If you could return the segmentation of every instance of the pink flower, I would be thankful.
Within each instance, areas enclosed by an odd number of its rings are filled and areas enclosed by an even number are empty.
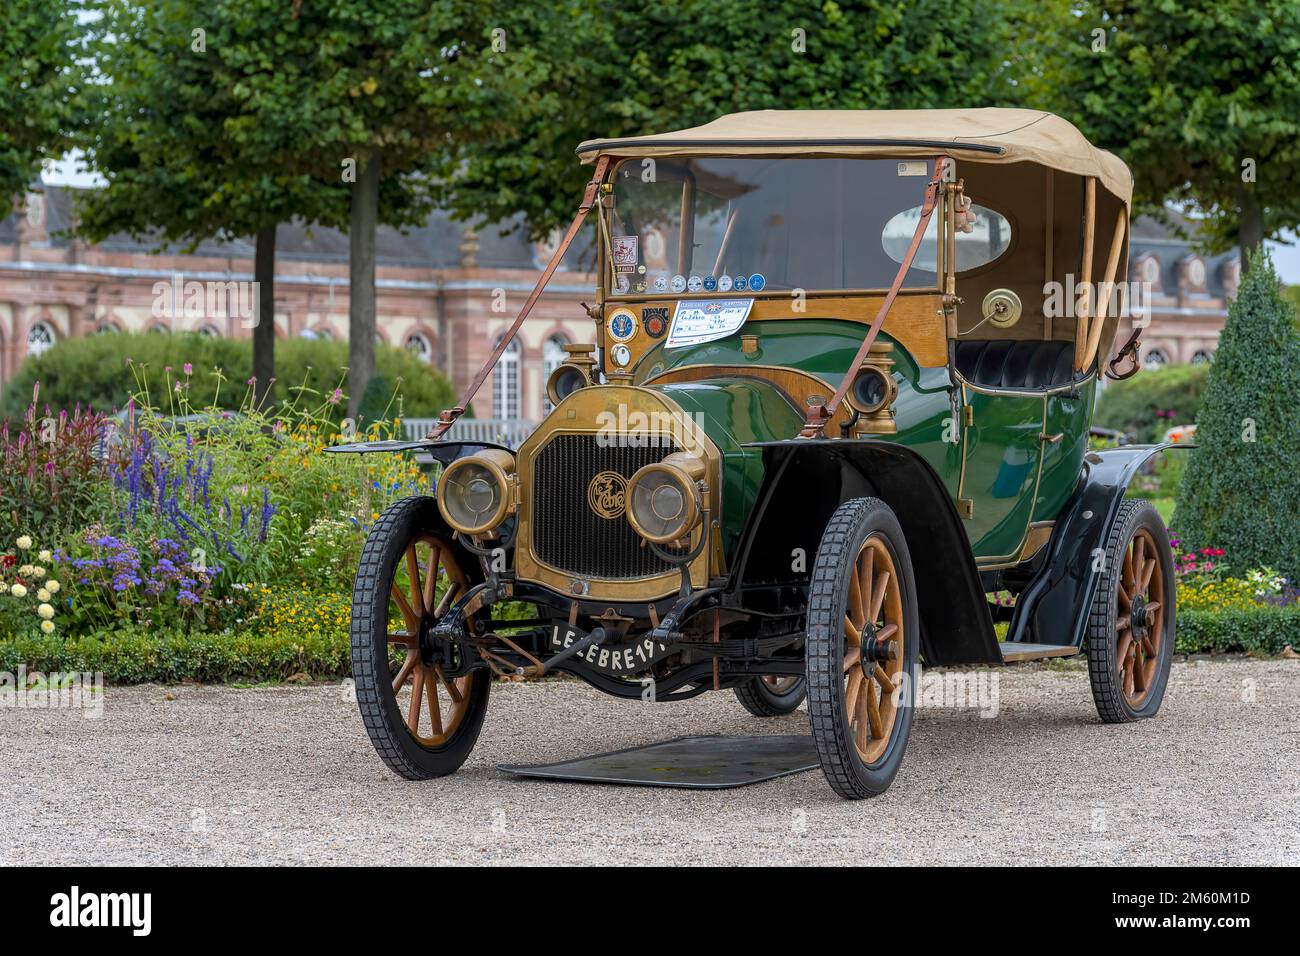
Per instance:
[[[333,392],[328,400],[330,404],[337,404],[341,401],[343,394],[340,388],[336,388]]]
[[[256,382],[256,376],[250,376],[246,384],[250,386],[254,385]]]
[[[183,366],[183,371],[186,376],[192,375],[193,370],[192,364],[187,362]]]

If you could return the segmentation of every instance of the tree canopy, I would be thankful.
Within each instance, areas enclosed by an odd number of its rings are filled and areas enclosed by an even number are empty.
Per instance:
[[[1294,171],[1300,167],[1300,5],[1290,0],[1084,0],[1064,5],[1048,5],[1042,15],[1052,22],[1042,33],[1047,70],[1034,85],[1045,104],[1073,120],[1095,143],[1122,156],[1135,173],[1135,198],[1142,210],[1160,215],[1166,201],[1184,203],[1193,214],[1204,217],[1199,238],[1212,252],[1239,245],[1246,256],[1265,239],[1300,224],[1300,196],[1293,188]]]

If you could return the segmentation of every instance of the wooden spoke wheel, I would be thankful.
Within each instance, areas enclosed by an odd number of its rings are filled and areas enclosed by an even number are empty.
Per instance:
[[[486,708],[491,679],[484,669],[453,677],[427,634],[437,620],[477,581],[477,568],[443,528],[434,498],[412,497],[392,505],[379,519],[367,540],[354,586],[351,637],[354,679],[363,720],[377,752],[392,769],[410,779],[425,779],[453,772],[463,763],[477,738]]]
[[[914,580],[905,541],[894,513],[879,499],[867,498],[848,501],[835,511],[822,537],[811,581],[808,620],[808,658],[809,710],[814,738],[828,781],[843,797],[858,798],[876,795],[887,789],[900,767],[911,727],[913,690],[909,674],[915,673],[919,643]]]
[[[740,702],[751,714],[761,717],[769,717],[787,714],[796,710],[806,697],[807,689],[805,678],[801,676],[771,675],[753,678],[734,688],[735,695]]]
[[[1166,531],[1157,511],[1148,502],[1132,499],[1123,502],[1106,542],[1103,573],[1093,604],[1087,635],[1091,685],[1099,713],[1105,722],[1123,722],[1153,715],[1158,711],[1166,686],[1172,658],[1175,586],[1172,555]]]

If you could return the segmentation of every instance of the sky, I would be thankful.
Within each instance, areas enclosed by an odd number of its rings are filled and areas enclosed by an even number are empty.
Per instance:
[[[47,166],[42,176],[45,185],[84,188],[102,186],[104,181],[98,174],[83,170],[79,152],[72,152],[60,160]],[[1300,247],[1295,230],[1281,234],[1292,245],[1285,245],[1271,241],[1266,243],[1272,252],[1276,268],[1283,283],[1287,285],[1300,285]]]

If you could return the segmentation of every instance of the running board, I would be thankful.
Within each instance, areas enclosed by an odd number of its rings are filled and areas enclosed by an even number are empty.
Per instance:
[[[999,647],[1004,663],[1021,662],[1059,657],[1067,657],[1076,655],[1080,652],[1080,648],[1073,646],[1052,645],[1015,642],[999,642]]]

